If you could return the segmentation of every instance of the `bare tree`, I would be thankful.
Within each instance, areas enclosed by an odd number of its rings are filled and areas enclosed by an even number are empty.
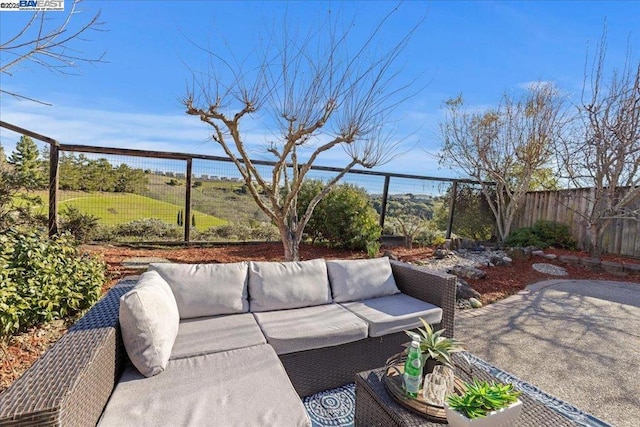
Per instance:
[[[51,13],[42,11],[33,13],[30,18],[20,30],[6,40],[0,40],[0,75],[11,76],[19,71],[22,64],[26,67],[28,62],[53,72],[64,74],[70,74],[83,63],[101,63],[104,53],[96,57],[86,56],[75,47],[78,41],[86,41],[85,36],[91,31],[99,30],[103,23],[99,21],[100,11],[86,22],[76,26],[77,16],[81,11],[77,8],[81,0],[74,0],[68,11]],[[48,105],[47,103],[25,95],[0,88],[0,93]],[[63,20],[53,19],[61,14],[64,15]]]
[[[632,208],[635,201],[640,200],[640,60],[632,60],[629,52],[622,69],[615,69],[606,77],[605,64],[607,43],[606,27],[589,69],[589,54],[587,56],[581,102],[578,106],[578,125],[574,132],[558,141],[557,148],[558,163],[572,185],[576,187],[590,187],[586,210],[574,209],[583,219],[587,227],[589,251],[592,257],[599,257],[603,250],[602,239],[607,226],[615,219],[631,219],[640,220],[640,210]]]
[[[398,83],[398,69],[394,66],[416,27],[411,29],[387,50],[381,52],[378,44],[383,26],[397,8],[383,18],[360,45],[352,41],[349,30],[341,30],[331,16],[322,24],[313,27],[305,35],[292,30],[292,21],[284,21],[282,34],[272,37],[268,46],[258,48],[255,55],[261,55],[256,67],[246,71],[239,61],[226,60],[212,50],[207,50],[212,64],[208,72],[194,75],[194,83],[183,100],[187,114],[196,116],[213,128],[212,139],[219,144],[238,169],[253,199],[279,229],[284,248],[284,259],[298,260],[303,231],[315,207],[350,169],[357,165],[369,168],[389,160],[397,151],[398,142],[393,140],[387,127],[391,113],[407,96],[413,82]],[[298,193],[311,167],[324,153],[342,146],[350,160],[309,203],[301,218],[297,213]],[[267,152],[275,157],[275,165],[268,174],[261,173],[253,162],[241,124],[250,121],[257,113],[269,119],[263,124],[275,138],[265,146]],[[230,78],[222,78],[221,70],[228,70]]]
[[[441,125],[442,148],[438,155],[441,164],[450,166],[481,182],[481,189],[495,218],[499,237],[503,241],[509,235],[512,223],[522,204],[524,196],[531,186],[532,178],[547,166],[552,154],[550,145],[564,123],[563,102],[553,85],[542,83],[530,86],[526,93],[516,99],[504,93],[499,107],[480,112],[465,110],[462,96],[447,101],[447,118]]]

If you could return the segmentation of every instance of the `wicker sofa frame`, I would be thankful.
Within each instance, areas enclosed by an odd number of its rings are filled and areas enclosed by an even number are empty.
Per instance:
[[[128,360],[118,325],[119,298],[133,287],[136,281],[129,278],[117,284],[82,318],[28,370],[8,389],[0,395],[0,426],[83,426],[96,424]],[[353,382],[356,373],[382,366],[388,357],[398,352],[401,344],[408,340],[403,331],[377,338],[370,338],[342,345],[281,355],[280,358],[298,394],[304,396]],[[391,262],[396,283],[401,292],[443,308],[442,327],[446,328],[445,335],[453,337],[456,281],[453,276],[398,262]]]

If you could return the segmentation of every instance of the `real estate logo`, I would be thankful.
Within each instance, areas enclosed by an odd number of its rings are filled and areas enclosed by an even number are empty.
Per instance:
[[[20,1],[4,2],[0,2],[0,11],[64,11],[64,0],[18,0]]]

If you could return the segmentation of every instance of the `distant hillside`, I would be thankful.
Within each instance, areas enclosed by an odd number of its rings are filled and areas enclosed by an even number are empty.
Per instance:
[[[232,222],[246,222],[251,219],[261,222],[268,222],[269,220],[256,204],[251,195],[243,191],[243,183],[228,181],[209,181],[193,179],[191,196],[192,200],[192,209]],[[147,190],[140,193],[145,196],[157,200],[177,205],[184,205],[185,189],[185,178],[179,178],[155,175],[146,175],[149,179]],[[169,185],[172,179],[178,185]],[[202,184],[195,184],[197,182]]]
[[[157,218],[171,224],[176,224],[178,212],[184,209],[184,204],[175,204],[135,194],[125,193],[87,192],[75,191],[59,191],[59,211],[63,210],[65,205],[74,205],[82,212],[99,217],[103,224],[114,225],[144,218]],[[227,221],[218,217],[201,212],[196,209],[192,209],[195,219],[197,228],[203,230],[207,228],[226,224]],[[37,192],[47,205],[48,201],[48,194],[44,192]]]

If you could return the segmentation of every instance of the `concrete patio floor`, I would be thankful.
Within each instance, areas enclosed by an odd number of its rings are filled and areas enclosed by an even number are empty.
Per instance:
[[[490,363],[595,416],[612,425],[620,427],[636,427],[640,425],[640,283],[609,282],[584,280],[548,280],[528,287],[529,293],[512,296],[500,302],[475,310],[457,311],[455,336],[467,344],[470,351]]]

